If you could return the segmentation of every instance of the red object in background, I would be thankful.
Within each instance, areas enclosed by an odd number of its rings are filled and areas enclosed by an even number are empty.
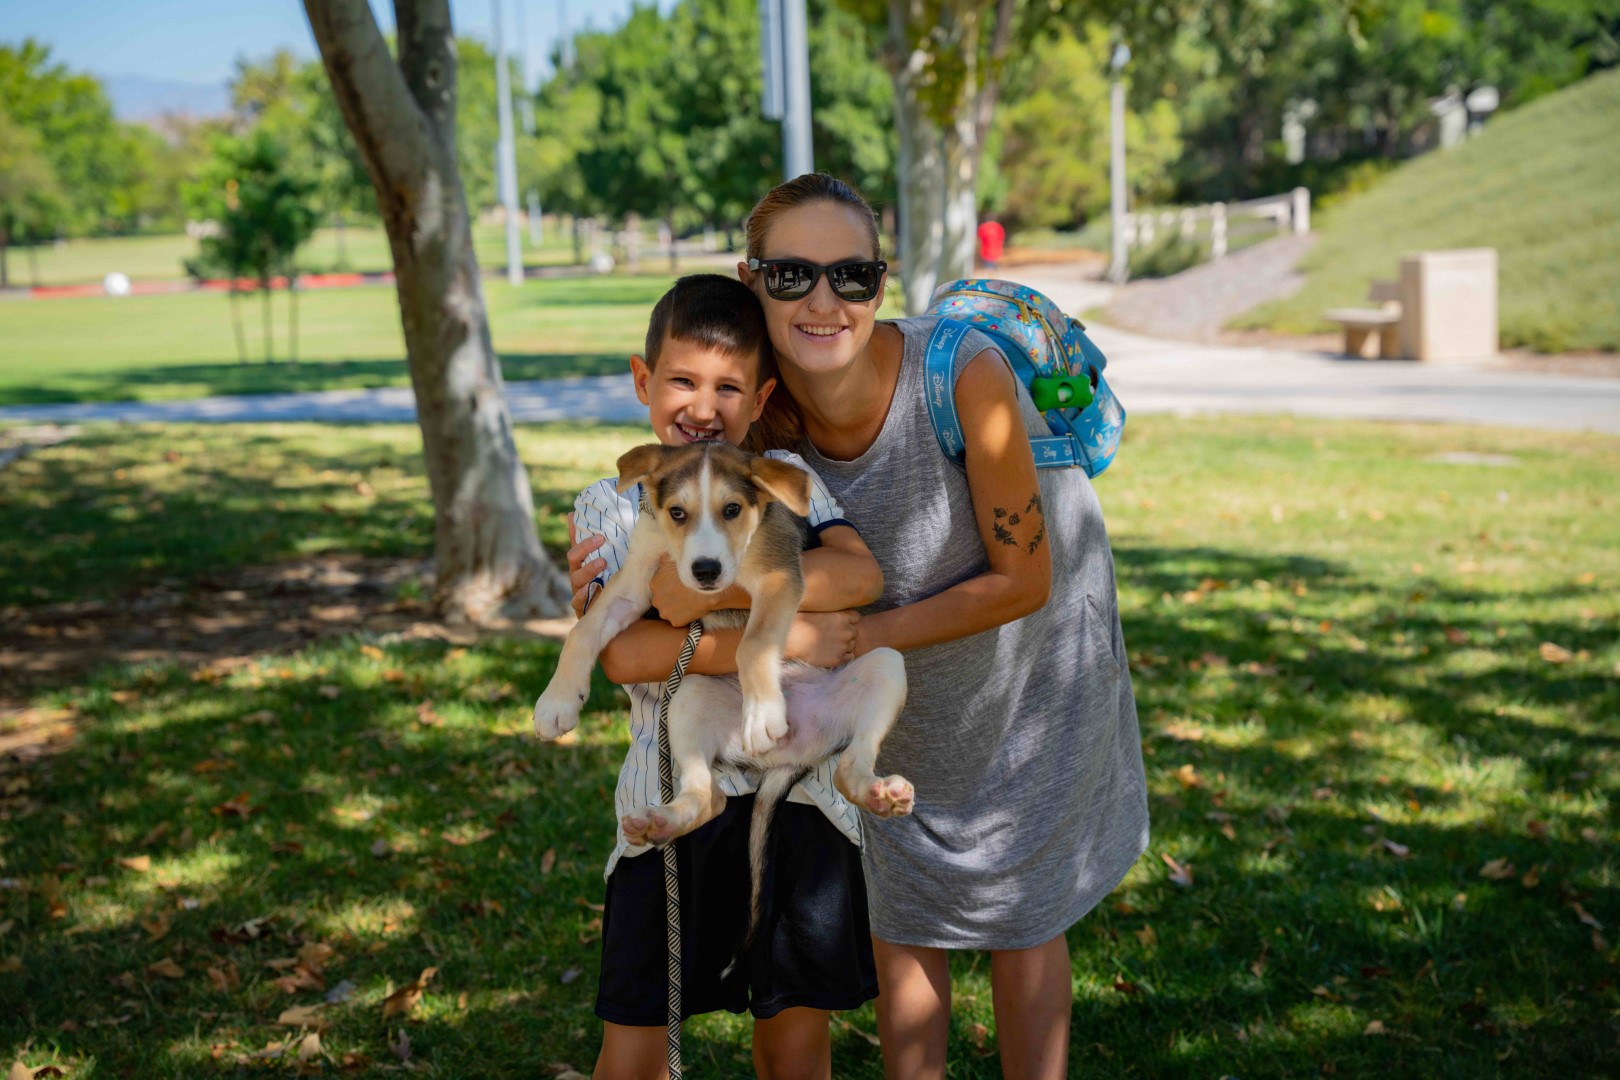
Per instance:
[[[1005,229],[1000,223],[993,220],[984,220],[978,227],[979,260],[988,266],[994,266],[1003,256],[1005,241]]]

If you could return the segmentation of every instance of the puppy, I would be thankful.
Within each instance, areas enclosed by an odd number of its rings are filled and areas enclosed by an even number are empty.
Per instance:
[[[711,627],[747,622],[739,645],[737,678],[687,675],[669,707],[671,764],[679,776],[675,797],[667,806],[634,809],[620,821],[629,842],[663,845],[709,821],[724,807],[724,797],[713,784],[712,764],[721,761],[763,771],[749,832],[753,901],[749,937],[757,920],[765,838],[776,805],[811,767],[838,753],[835,785],[854,804],[881,818],[911,812],[914,789],[903,777],[875,775],[877,752],[906,699],[904,663],[896,651],[881,647],[833,671],[782,661],[785,640],[803,594],[803,515],[809,511],[809,476],[791,463],[751,455],[723,443],[676,446],[646,445],[627,452],[618,462],[620,492],[641,483],[644,497],[624,563],[566,639],[554,676],[534,707],[535,732],[551,740],[576,727],[596,658],[607,643],[651,605],[650,583],[661,556],[669,555],[683,583],[697,591],[719,591],[735,583],[749,593],[752,606],[747,612],[715,612],[703,619]]]

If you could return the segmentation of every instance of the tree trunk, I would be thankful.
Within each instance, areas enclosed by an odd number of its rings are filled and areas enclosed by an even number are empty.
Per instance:
[[[580,217],[576,214],[571,216],[571,227],[574,257],[574,265],[582,265],[585,261],[583,243],[582,225]]]
[[[485,621],[499,614],[517,618],[562,615],[569,606],[567,577],[552,565],[538,542],[528,475],[517,453],[498,360],[492,346],[455,147],[456,57],[448,0],[395,0],[399,63],[391,57],[366,0],[305,0],[306,11],[338,102],[370,173],[393,257],[402,322],[435,514],[436,604],[451,621]]]
[[[273,363],[273,328],[271,302],[271,285],[269,279],[261,279],[260,284],[263,332],[264,358],[266,363]]]
[[[0,227],[0,289],[9,288],[9,272],[8,259],[9,237],[5,229]]]
[[[289,309],[289,359],[291,363],[297,363],[298,343],[298,292],[296,272],[294,268],[289,266],[287,274],[287,282]]]
[[[347,270],[349,266],[346,243],[346,221],[342,210],[334,212],[337,249],[335,270]]]
[[[238,353],[239,363],[244,364],[248,363],[244,328],[240,308],[240,295],[234,270],[229,288],[230,305],[233,325]]]
[[[974,268],[977,220],[976,183],[982,151],[999,93],[1001,66],[1009,47],[1019,0],[997,0],[986,69],[981,68],[982,5],[966,0],[935,5],[913,0],[889,0],[886,56],[895,92],[896,123],[899,129],[899,270],[906,313],[921,314],[939,283],[972,275]],[[948,51],[955,62],[948,78],[942,78],[937,56]]]

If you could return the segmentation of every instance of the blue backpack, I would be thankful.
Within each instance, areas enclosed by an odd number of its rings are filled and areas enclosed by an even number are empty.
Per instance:
[[[1030,438],[1037,468],[1081,467],[1090,478],[1100,475],[1112,462],[1122,435],[1126,414],[1101,374],[1107,360],[1086,334],[1083,324],[1067,315],[1045,295],[1017,283],[988,279],[963,279],[939,286],[925,314],[942,316],[930,339],[926,356],[926,383],[930,418],[942,451],[959,466],[965,462],[965,444],[954,398],[953,363],[958,344],[969,328],[985,334],[998,346],[1050,426],[1052,436]]]

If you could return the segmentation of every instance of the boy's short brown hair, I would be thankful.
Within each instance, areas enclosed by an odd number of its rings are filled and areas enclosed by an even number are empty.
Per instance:
[[[655,369],[665,340],[676,340],[708,346],[739,357],[749,357],[757,359],[756,387],[774,374],[773,356],[762,308],[755,294],[738,280],[717,274],[696,274],[679,278],[655,305],[649,321],[643,357],[649,369]]]

